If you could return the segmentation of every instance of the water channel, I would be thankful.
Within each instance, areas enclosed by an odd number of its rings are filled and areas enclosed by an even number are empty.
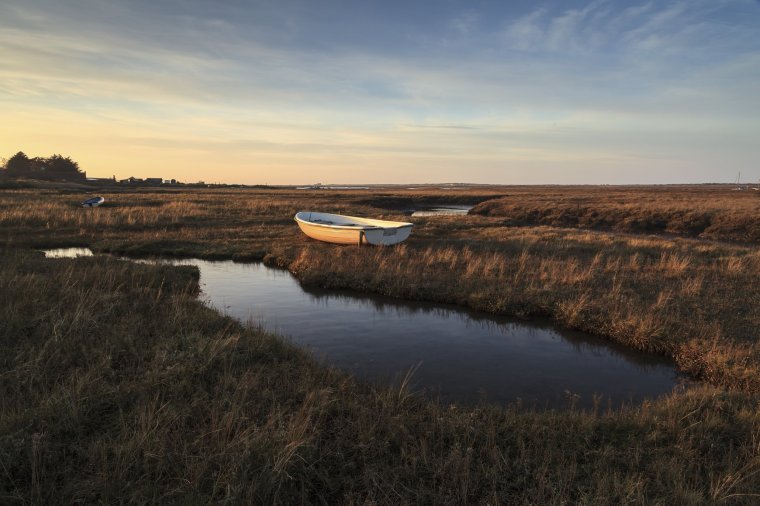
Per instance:
[[[416,217],[448,216],[457,215],[467,215],[468,211],[474,206],[468,205],[462,205],[448,204],[444,206],[434,206],[415,209],[411,210],[411,216]]]
[[[230,261],[191,260],[163,260],[178,265],[193,265],[199,267],[202,296],[205,302],[223,313],[283,335],[296,344],[311,350],[317,359],[338,367],[366,380],[381,382],[397,381],[411,369],[415,369],[411,384],[414,389],[423,390],[448,402],[471,404],[483,401],[504,404],[520,399],[524,404],[563,409],[573,402],[579,407],[592,407],[595,395],[600,396],[602,407],[639,403],[679,388],[685,381],[668,359],[639,352],[584,333],[557,329],[545,321],[527,322],[468,310],[460,307],[404,301],[359,293],[316,290],[304,287],[287,271],[270,268],[258,263],[237,263]],[[67,257],[92,254],[88,249],[71,248],[46,252],[49,257]]]

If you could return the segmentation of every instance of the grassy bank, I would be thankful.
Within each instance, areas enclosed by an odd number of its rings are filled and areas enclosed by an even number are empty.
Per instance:
[[[144,502],[369,503],[456,503],[609,504],[653,502],[670,504],[753,503],[760,486],[760,414],[757,396],[741,392],[727,393],[705,387],[636,408],[613,412],[531,412],[517,407],[462,410],[418,398],[402,388],[374,389],[315,364],[308,356],[277,338],[240,325],[201,305],[196,297],[197,273],[194,269],[134,264],[107,258],[55,260],[15,249],[0,250],[0,424],[0,502],[5,504],[95,502]]]
[[[760,192],[749,190],[737,191],[733,186],[703,186],[685,187],[619,187],[551,188],[515,190],[502,197],[480,203],[472,209],[471,213],[486,216],[500,217],[506,226],[533,226],[540,225],[594,229],[631,233],[666,234],[715,240],[754,243],[760,242],[760,224],[756,218],[760,213]]]

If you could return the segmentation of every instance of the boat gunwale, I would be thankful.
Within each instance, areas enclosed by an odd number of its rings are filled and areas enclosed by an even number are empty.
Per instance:
[[[300,212],[295,215],[294,219],[296,222],[305,224],[311,226],[315,226],[334,229],[355,230],[377,230],[396,229],[409,228],[414,226],[414,223],[404,222],[394,222],[400,225],[383,226],[373,225],[363,225],[359,224],[355,225],[343,225],[323,224],[305,220],[297,216],[303,212]],[[344,215],[335,215],[338,216],[342,216],[348,218],[358,218],[360,217],[355,217]],[[331,214],[329,213],[321,213],[324,214]],[[365,218],[360,218],[361,219],[367,219]]]

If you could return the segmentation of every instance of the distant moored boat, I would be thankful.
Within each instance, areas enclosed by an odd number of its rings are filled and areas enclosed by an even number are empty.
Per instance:
[[[399,243],[408,238],[413,227],[413,223],[382,220],[316,212],[303,211],[295,214],[295,220],[302,231],[308,236],[321,241],[339,244],[354,244],[391,245]]]
[[[105,199],[103,197],[97,196],[99,197],[94,197],[86,200],[81,203],[82,207],[95,207],[99,206],[103,203]]]

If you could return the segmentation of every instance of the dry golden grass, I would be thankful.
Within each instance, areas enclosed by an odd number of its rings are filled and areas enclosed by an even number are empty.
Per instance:
[[[557,187],[510,189],[505,196],[481,203],[472,210],[473,214],[501,217],[507,225],[543,225],[611,230],[632,233],[659,233],[718,240],[760,243],[760,224],[757,219],[760,214],[760,191],[734,191],[734,187],[714,185],[680,187]]]
[[[450,201],[471,203],[512,193],[523,199],[552,203],[551,193],[565,192],[566,199],[595,198],[602,195],[617,206],[653,206],[672,201],[686,207],[688,197],[719,190],[666,190],[618,189],[613,192],[594,189],[502,189],[455,191],[438,190],[383,191],[207,190],[175,191],[138,190],[104,194],[107,204],[94,210],[76,207],[82,195],[70,192],[18,190],[0,192],[0,230],[8,246],[88,245],[96,250],[141,255],[153,254],[260,260],[292,270],[304,283],[377,292],[397,297],[456,303],[495,313],[523,316],[548,315],[560,324],[601,335],[636,348],[673,357],[683,371],[714,384],[747,391],[760,391],[760,282],[760,251],[758,247],[640,235],[549,227],[508,227],[501,218],[481,216],[412,218],[417,224],[411,238],[399,247],[386,249],[342,247],[314,242],[301,234],[291,219],[297,210],[316,209],[342,213],[410,219],[388,207]],[[721,191],[738,202],[737,208],[750,209],[754,193]]]
[[[98,210],[76,207],[83,196],[70,190],[0,190],[0,312],[0,366],[0,503],[152,501],[362,503],[661,503],[666,504],[755,503],[760,489],[760,343],[760,247],[545,226],[508,227],[503,217],[475,216],[414,218],[416,228],[407,243],[395,248],[340,247],[312,241],[301,234],[291,219],[297,210],[310,209],[408,219],[392,209],[418,203],[472,202],[515,193],[526,199],[543,199],[551,189],[501,189],[460,192],[426,191],[305,192],[278,190],[113,191]],[[399,297],[456,303],[500,314],[550,316],[560,325],[586,330],[637,348],[672,356],[681,369],[731,392],[704,387],[618,412],[530,412],[517,407],[467,410],[439,405],[409,394],[403,387],[375,390],[319,366],[278,339],[239,326],[198,304],[191,271],[135,265],[103,258],[53,262],[12,251],[17,248],[86,245],[98,251],[262,260],[291,269],[304,283],[377,292]],[[639,209],[642,189],[620,192],[619,208]],[[595,198],[597,189],[565,189]],[[650,207],[668,195],[657,190]]]
[[[280,339],[243,326],[203,306],[196,298],[197,272],[193,268],[135,264],[106,257],[54,260],[26,251],[0,249],[0,448],[0,504],[151,503],[362,504],[756,504],[760,487],[760,413],[757,396],[702,387],[619,411],[533,411],[516,406],[467,409],[442,405],[410,394],[403,384],[388,388],[372,388],[322,366]],[[430,270],[454,266],[476,258],[473,247],[466,254],[448,246],[437,253],[427,246],[423,253]],[[408,258],[416,254],[413,244],[396,250],[365,249],[376,260]],[[524,255],[520,279],[527,279],[534,260]],[[603,256],[595,262],[600,269],[611,265]],[[487,269],[494,257],[485,257],[478,269]],[[659,256],[651,257],[652,269],[659,265]]]

